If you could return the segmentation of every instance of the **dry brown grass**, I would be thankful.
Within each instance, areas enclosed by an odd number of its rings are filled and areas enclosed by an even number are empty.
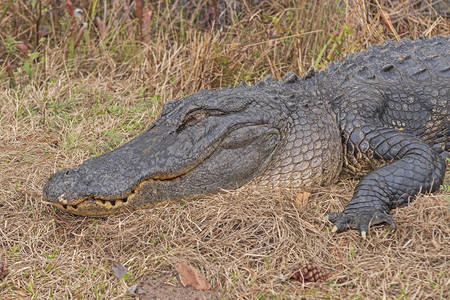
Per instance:
[[[164,102],[203,89],[235,84],[242,80],[253,82],[270,73],[279,78],[290,70],[301,73],[314,65],[322,69],[329,59],[342,58],[346,53],[364,48],[369,44],[406,36],[449,34],[449,20],[432,9],[413,5],[413,1],[346,1],[340,6],[322,0],[312,7],[299,0],[289,4],[264,1],[257,5],[244,5],[242,16],[215,26],[213,17],[202,23],[209,7],[193,8],[182,16],[177,7],[152,4],[153,25],[143,26],[144,40],[138,43],[136,22],[127,25],[122,2],[118,1],[104,10],[100,4],[95,14],[106,24],[104,36],[94,29],[80,40],[71,60],[67,59],[71,20],[61,7],[54,7],[42,0],[42,5],[52,8],[53,21],[43,16],[39,24],[54,29],[47,39],[36,41],[33,31],[37,18],[36,11],[24,1],[17,1],[7,9],[1,6],[0,76],[0,261],[8,264],[9,273],[0,283],[0,299],[33,298],[89,298],[110,299],[124,296],[126,287],[144,278],[161,275],[174,279],[175,263],[185,260],[203,272],[219,295],[230,299],[243,298],[371,298],[450,299],[450,243],[449,190],[443,189],[433,195],[423,196],[410,206],[394,211],[393,215],[399,226],[394,234],[387,228],[373,229],[369,240],[363,241],[355,231],[332,236],[324,217],[328,212],[341,210],[351,197],[354,181],[343,181],[337,186],[324,188],[311,196],[307,208],[295,207],[295,191],[240,190],[186,203],[102,218],[82,218],[59,213],[41,202],[42,188],[48,176],[63,167],[73,167],[89,157],[110,150],[139,133],[155,119]],[[303,284],[284,280],[289,274],[289,267],[307,263],[332,270],[334,275],[328,282]],[[112,276],[111,266],[115,260],[132,270],[128,277],[119,281]],[[11,37],[27,45],[28,54],[13,45],[13,51],[7,47]],[[38,59],[28,59],[31,52],[39,52]],[[27,59],[30,63],[30,75],[25,68]],[[11,71],[7,71],[7,62],[11,62]],[[8,88],[14,78],[15,88]],[[329,38],[341,34],[342,39]]]

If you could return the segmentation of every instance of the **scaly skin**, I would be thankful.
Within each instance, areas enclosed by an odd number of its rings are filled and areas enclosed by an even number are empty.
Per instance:
[[[212,91],[205,90],[177,101],[167,102],[159,119],[146,131],[128,143],[108,153],[88,160],[76,168],[59,172],[52,176],[44,187],[44,198],[59,208],[79,215],[98,215],[122,212],[219,192],[221,188],[231,189],[247,185],[301,188],[329,184],[337,179],[342,170],[356,174],[368,174],[357,185],[352,200],[342,213],[331,213],[328,218],[335,224],[333,231],[358,229],[364,237],[372,224],[385,223],[396,225],[389,213],[391,209],[407,204],[419,193],[435,192],[444,179],[446,164],[444,157],[450,150],[450,52],[450,39],[446,37],[435,37],[430,39],[404,40],[397,43],[388,42],[380,46],[371,46],[366,52],[349,55],[344,61],[332,64],[323,72],[310,72],[302,78],[290,73],[279,83],[270,77],[252,86],[242,84],[237,87]]]

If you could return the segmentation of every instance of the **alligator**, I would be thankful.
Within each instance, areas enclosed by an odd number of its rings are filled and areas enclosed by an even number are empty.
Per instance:
[[[174,201],[186,200],[245,186],[301,189],[332,184],[344,172],[362,176],[349,203],[342,212],[331,212],[327,219],[333,223],[333,233],[356,228],[365,238],[371,226],[380,224],[397,225],[389,214],[392,209],[409,203],[420,193],[429,193],[438,189],[444,179],[450,148],[450,37],[435,36],[431,38],[403,39],[398,42],[388,41],[378,46],[370,45],[366,51],[347,55],[345,60],[329,64],[324,71],[310,71],[302,77],[290,72],[280,81],[269,77],[252,85],[242,83],[235,87],[201,91],[179,100],[172,100],[165,103],[160,117],[145,131],[130,141],[110,152],[88,159],[76,168],[62,170],[50,177],[43,190],[44,200],[65,211],[80,215],[102,215],[136,210]]]

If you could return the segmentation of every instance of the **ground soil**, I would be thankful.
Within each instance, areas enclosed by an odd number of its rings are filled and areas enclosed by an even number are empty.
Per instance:
[[[145,300],[154,300],[177,299],[183,300],[206,299],[220,299],[217,293],[210,291],[205,291],[197,290],[192,287],[184,287],[177,278],[177,274],[173,273],[171,274],[155,276],[147,276],[140,279],[138,285],[146,294],[140,297],[140,299]]]

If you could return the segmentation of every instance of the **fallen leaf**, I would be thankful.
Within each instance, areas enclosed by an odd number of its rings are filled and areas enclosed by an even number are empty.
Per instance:
[[[21,50],[24,55],[27,55],[28,53],[28,48],[25,44],[22,43],[15,45]]]
[[[310,198],[311,193],[304,191],[306,192],[302,192],[298,193],[297,192],[296,199],[295,203],[297,207],[303,209],[307,207],[309,196]]]
[[[0,280],[1,280],[6,277],[8,273],[8,268],[7,270],[8,265],[6,263],[2,262],[0,262]]]
[[[112,269],[114,273],[113,275],[118,279],[122,279],[129,271],[128,269],[119,263],[118,262],[114,262]]]
[[[210,284],[206,279],[203,274],[202,274],[196,269],[190,265],[186,262],[181,262],[176,265],[176,269],[179,275],[181,283],[182,283],[184,287],[191,286],[193,287],[197,290],[209,290],[210,286]]]
[[[106,26],[102,20],[98,17],[95,18],[95,19],[99,33],[100,40],[104,40],[103,39],[106,33]]]
[[[392,23],[388,13],[383,10],[381,10],[380,20],[383,26],[389,31],[394,34],[398,41],[400,38],[393,24]]]
[[[116,90],[112,85],[108,83],[107,85],[107,89],[108,87],[111,91],[116,92]]]

